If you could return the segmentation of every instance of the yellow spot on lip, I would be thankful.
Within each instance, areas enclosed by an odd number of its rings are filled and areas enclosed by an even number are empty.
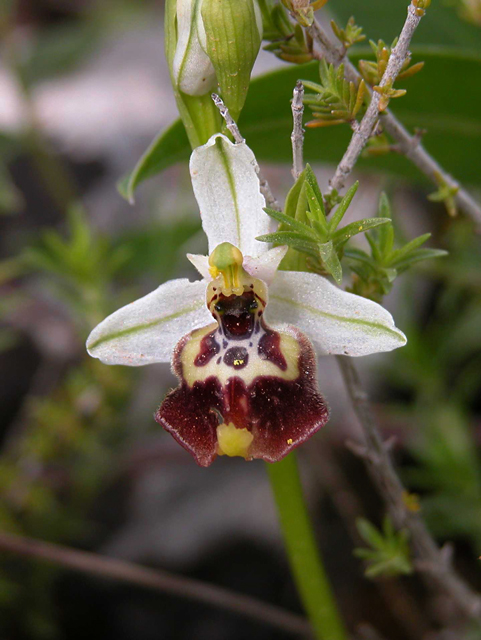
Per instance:
[[[291,438],[290,437],[287,441],[287,444],[290,445],[293,443],[293,439]]]
[[[238,456],[246,458],[248,457],[248,450],[253,440],[253,434],[244,428],[237,429],[234,424],[230,422],[227,426],[224,422],[217,427],[218,455],[226,455],[230,457]]]

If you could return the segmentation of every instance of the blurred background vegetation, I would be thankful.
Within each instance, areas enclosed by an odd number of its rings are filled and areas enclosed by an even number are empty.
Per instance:
[[[0,529],[166,568],[218,583],[300,612],[286,564],[262,463],[221,459],[208,471],[193,467],[190,459],[156,424],[151,416],[174,380],[167,366],[157,365],[141,370],[105,366],[87,356],[83,344],[91,328],[109,313],[174,276],[196,277],[183,255],[206,249],[186,168],[188,148],[178,124],[176,157],[167,155],[160,174],[139,188],[133,208],[117,193],[116,184],[131,170],[155,134],[177,118],[163,54],[162,2],[151,0],[4,0],[0,6],[0,444]],[[370,153],[361,162],[357,176],[361,185],[352,207],[355,218],[375,216],[381,188],[391,196],[396,236],[404,240],[431,231],[430,245],[448,250],[450,256],[420,264],[398,280],[385,302],[410,340],[404,349],[360,362],[386,436],[396,435],[394,454],[404,479],[437,539],[455,543],[458,568],[476,589],[481,587],[477,557],[481,554],[481,239],[473,223],[461,213],[449,217],[443,202],[428,201],[429,187],[403,156]],[[448,603],[432,599],[417,576],[411,575],[405,542],[384,521],[384,509],[360,462],[343,446],[346,438],[356,438],[358,429],[334,362],[320,361],[320,385],[334,411],[329,426],[301,449],[303,468],[320,541],[342,610],[352,630],[365,621],[391,640],[439,638],[440,611],[449,629],[455,626]],[[285,636],[220,611],[69,572],[0,552],[0,637],[10,640],[101,638],[107,640],[280,638]],[[435,1],[415,36],[413,62],[425,60],[424,70],[404,83],[409,93],[392,107],[406,126],[426,129],[425,147],[475,194],[481,195],[481,4],[469,0]],[[280,68],[253,83],[240,124],[280,200],[290,188],[290,98],[296,78],[318,79],[318,65],[312,62],[300,69],[263,51],[254,74]],[[406,0],[331,0],[321,19],[345,24],[352,13],[369,38],[391,42],[404,20]],[[324,188],[350,137],[348,126],[307,131],[305,153]],[[353,59],[373,59],[372,50],[363,43],[353,51]]]

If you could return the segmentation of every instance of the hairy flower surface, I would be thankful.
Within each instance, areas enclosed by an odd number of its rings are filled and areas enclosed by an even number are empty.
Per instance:
[[[366,355],[403,346],[407,339],[395,326],[391,315],[378,304],[335,287],[327,279],[311,273],[276,270],[286,251],[285,247],[268,248],[255,237],[269,232],[270,220],[263,210],[265,203],[260,191],[254,155],[245,144],[234,144],[218,133],[192,153],[190,165],[192,183],[209,243],[210,256],[188,255],[204,279],[196,282],[180,279],[169,281],[153,292],[112,314],[93,330],[87,341],[88,353],[108,364],[138,365],[170,361],[180,384],[170,392],[156,413],[156,419],[203,466],[209,466],[217,455],[241,456],[247,459],[260,458],[271,462],[279,460],[324,425],[329,417],[327,405],[317,388],[316,354]]]

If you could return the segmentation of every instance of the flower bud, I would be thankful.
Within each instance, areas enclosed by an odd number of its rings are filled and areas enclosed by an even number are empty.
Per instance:
[[[202,0],[202,5],[200,11],[204,29],[198,29],[200,41],[215,70],[222,97],[235,120],[240,113],[245,101],[249,85],[251,71],[259,51],[262,39],[262,17],[256,0]]]
[[[177,22],[177,42],[172,65],[173,80],[176,85],[183,93],[193,96],[200,96],[209,93],[215,89],[217,85],[215,70],[208,56],[201,45],[201,39],[206,40],[200,13],[202,0],[177,0],[176,10]]]

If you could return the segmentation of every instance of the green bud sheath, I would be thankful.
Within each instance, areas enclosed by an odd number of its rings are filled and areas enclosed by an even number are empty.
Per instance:
[[[259,51],[262,39],[262,16],[255,0],[202,0],[201,14],[204,26],[206,39],[203,45],[214,67],[222,96],[234,119],[238,118],[244,104],[249,86],[251,71]]]
[[[194,21],[198,13],[197,3],[201,0],[190,0],[192,17],[191,22],[192,31],[188,35],[188,46],[185,46],[185,34],[179,32],[186,28],[185,19],[183,24],[179,24],[178,8],[182,8],[185,12],[185,0],[166,0],[165,7],[165,41],[166,55],[179,114],[184,124],[192,149],[205,144],[212,135],[222,130],[221,117],[210,96],[211,86],[208,82],[205,87],[206,93],[200,96],[198,89],[192,90],[190,95],[180,88],[180,76],[188,76],[185,72],[192,65],[189,56],[199,54],[198,47],[194,46],[197,35],[197,25]],[[184,59],[182,64],[174,64],[174,59],[179,57],[179,47]],[[200,80],[205,77],[205,68],[199,63]],[[178,39],[183,35],[184,45]]]

